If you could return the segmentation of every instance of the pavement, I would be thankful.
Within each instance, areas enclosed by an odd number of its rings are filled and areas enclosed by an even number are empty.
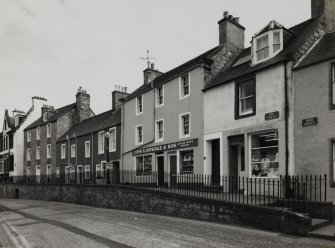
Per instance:
[[[325,247],[335,247],[335,242],[331,241],[305,237],[300,237],[242,227],[205,222],[125,211],[89,207],[80,205],[50,202],[0,199],[0,247],[46,247],[51,248],[76,247],[80,248],[93,247],[113,247],[117,248],[132,247],[202,247],[225,247],[229,248],[242,247],[281,247],[285,248],[296,247],[312,248]]]

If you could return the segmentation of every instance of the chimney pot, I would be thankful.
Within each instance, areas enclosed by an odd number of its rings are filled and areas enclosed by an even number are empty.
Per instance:
[[[151,63],[151,69],[154,69],[154,63]]]
[[[240,19],[239,17],[235,17],[234,20],[236,23],[239,23]]]
[[[229,15],[228,18],[230,20],[234,19],[233,18],[233,15]]]
[[[229,12],[228,11],[224,11],[223,16],[225,18],[227,18],[229,14]]]

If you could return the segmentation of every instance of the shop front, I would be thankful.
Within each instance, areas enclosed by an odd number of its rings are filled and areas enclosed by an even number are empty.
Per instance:
[[[183,141],[155,146],[138,149],[133,152],[135,174],[133,178],[133,182],[148,182],[156,184],[159,186],[166,184],[173,187],[177,182],[177,175],[183,175],[194,174],[195,170],[195,154],[197,151],[198,143],[198,139],[192,139]]]
[[[213,184],[218,184],[218,179],[226,176],[234,178],[242,177],[249,178],[276,179],[281,175],[285,175],[286,168],[285,163],[285,126],[283,121],[278,122],[231,130],[208,135],[205,135],[205,152],[204,173],[212,176]]]

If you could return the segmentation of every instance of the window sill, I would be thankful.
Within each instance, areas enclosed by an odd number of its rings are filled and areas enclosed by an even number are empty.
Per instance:
[[[178,138],[181,139],[190,138],[190,133],[189,135],[181,136]]]
[[[237,115],[235,116],[235,120],[246,118],[256,115],[256,113],[254,112],[251,113],[242,115]]]
[[[178,99],[181,100],[182,100],[187,98],[191,95],[189,94],[187,95],[182,96]]]
[[[139,112],[141,113],[136,113],[136,116],[139,116],[143,114],[143,112]]]

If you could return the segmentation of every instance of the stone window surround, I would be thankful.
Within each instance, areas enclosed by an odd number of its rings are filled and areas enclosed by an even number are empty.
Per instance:
[[[91,150],[90,141],[85,141],[85,158],[89,158],[90,156]]]
[[[155,103],[155,107],[158,108],[164,106],[165,97],[164,94],[164,84],[161,85],[156,88],[155,87],[156,95],[155,93],[156,97],[155,95],[156,100]],[[159,90],[161,87],[161,92],[162,102],[163,103],[159,104]]]
[[[61,159],[65,159],[66,157],[66,144],[64,143],[62,144],[61,145]]]
[[[136,116],[143,114],[143,94],[141,95],[136,97],[136,107],[135,105],[136,112]]]
[[[164,141],[164,118],[160,119],[155,121],[155,142],[160,142]],[[159,132],[158,127],[158,123],[161,122],[162,124],[162,136],[163,137],[159,138],[158,130]]]
[[[188,72],[184,74],[179,77],[179,100],[185,99],[186,98],[190,96],[191,92],[191,76],[189,72]],[[183,88],[184,88],[182,84],[182,78],[187,76],[188,78],[188,94],[184,95],[183,92]]]
[[[335,137],[333,138],[331,138],[329,144],[329,148],[330,154],[329,158],[330,164],[330,174],[329,179],[330,187],[335,187]]]
[[[191,136],[191,127],[192,123],[191,118],[191,112],[186,112],[179,115],[179,137],[180,139],[185,138],[187,138]],[[185,135],[184,133],[183,126],[184,126],[183,123],[183,117],[187,115],[189,115],[189,133]]]
[[[330,110],[335,109],[335,102],[333,100],[335,97],[334,98],[333,93],[335,86],[335,61],[332,61],[330,64],[330,71],[329,90],[329,108]]]

